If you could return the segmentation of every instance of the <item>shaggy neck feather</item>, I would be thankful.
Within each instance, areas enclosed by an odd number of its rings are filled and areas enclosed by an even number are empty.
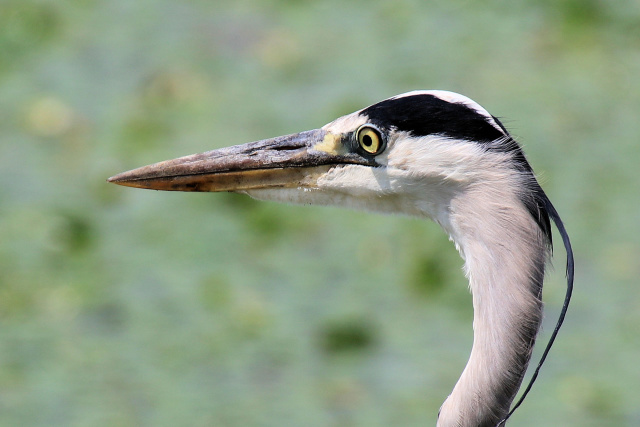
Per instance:
[[[437,427],[494,427],[506,415],[523,379],[542,317],[541,291],[545,264],[548,254],[545,239],[537,225],[515,194],[505,194],[495,189],[501,187],[484,184],[471,189],[451,202],[450,231],[465,261],[465,269],[473,296],[474,316],[474,343],[469,360],[453,391],[442,406]],[[493,218],[489,223],[485,218]]]

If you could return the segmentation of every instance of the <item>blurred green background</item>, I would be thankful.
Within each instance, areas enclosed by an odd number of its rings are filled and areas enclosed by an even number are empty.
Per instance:
[[[343,1],[1,0],[0,13],[0,426],[434,426],[438,409],[462,371],[470,350],[472,309],[458,254],[437,225],[426,221],[325,208],[276,205],[233,194],[184,194],[134,190],[105,183],[107,176],[148,163],[220,147],[318,127],[335,118],[395,94],[415,89],[448,89],[468,95],[501,118],[523,145],[544,187],[565,220],[575,246],[577,271],[575,298],[565,325],[533,392],[509,424],[515,426],[640,426],[640,307],[639,266],[640,4],[637,0],[449,1]],[[564,296],[564,253],[560,246],[545,291],[547,318],[540,342],[548,339]]]

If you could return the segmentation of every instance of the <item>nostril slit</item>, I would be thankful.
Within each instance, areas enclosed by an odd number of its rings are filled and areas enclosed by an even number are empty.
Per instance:
[[[298,146],[290,145],[292,146],[281,146],[273,147],[272,150],[277,151],[288,151],[298,149],[302,147]]]

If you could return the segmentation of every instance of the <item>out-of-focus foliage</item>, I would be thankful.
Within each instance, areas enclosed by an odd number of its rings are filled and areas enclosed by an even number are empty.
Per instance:
[[[501,118],[520,139],[573,237],[577,259],[576,294],[567,322],[532,394],[510,422],[515,426],[640,426],[640,287],[636,284],[640,263],[639,143],[640,127],[640,3],[631,0],[459,1],[335,1],[3,0],[0,9],[0,425],[61,426],[395,426],[434,425],[438,408],[462,371],[471,345],[471,304],[458,255],[438,227],[426,221],[325,208],[282,206],[228,194],[173,194],[119,188],[104,181],[111,174],[167,158],[321,126],[336,117],[392,95],[417,88],[449,89],[469,95]],[[563,252],[560,248],[546,288],[547,324],[543,341],[554,323],[563,296]]]

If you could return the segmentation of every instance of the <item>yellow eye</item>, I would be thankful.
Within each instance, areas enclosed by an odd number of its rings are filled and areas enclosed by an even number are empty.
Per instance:
[[[359,146],[367,153],[371,154],[376,155],[383,151],[384,147],[383,140],[378,130],[370,126],[364,125],[358,129],[357,134],[357,138]]]

